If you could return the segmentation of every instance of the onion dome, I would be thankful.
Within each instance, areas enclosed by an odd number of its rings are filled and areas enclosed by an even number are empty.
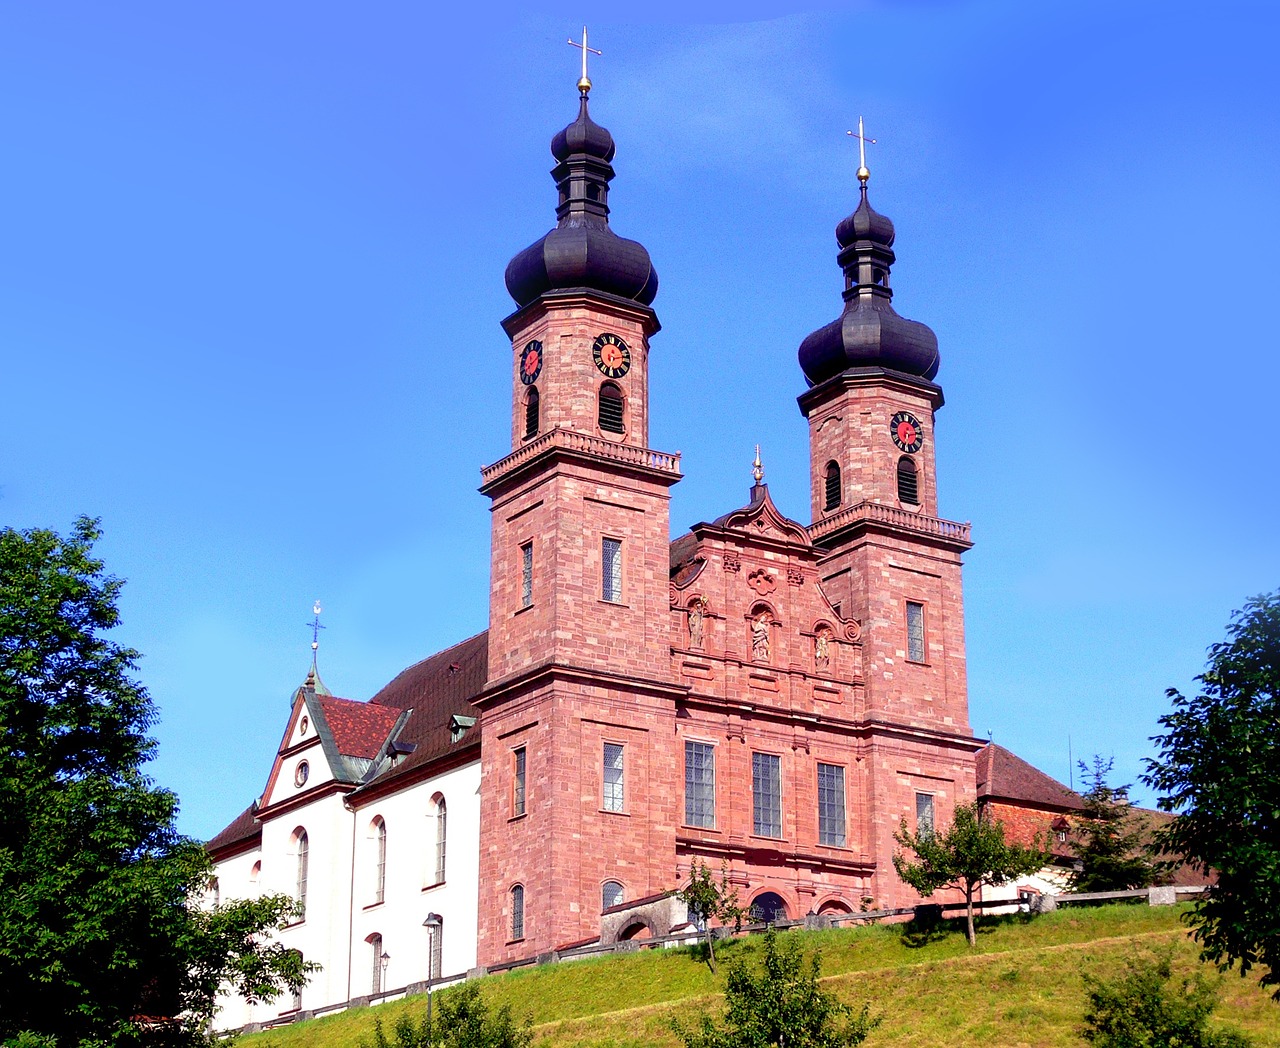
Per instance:
[[[940,361],[935,333],[924,324],[903,318],[891,307],[890,269],[896,258],[891,248],[896,234],[891,220],[873,210],[869,203],[864,169],[860,169],[861,197],[858,208],[835,227],[839,250],[837,261],[845,272],[844,311],[839,318],[807,336],[799,348],[799,363],[811,387],[852,368],[880,367],[931,381],[936,376]]]
[[[557,226],[510,261],[505,272],[506,287],[521,309],[548,291],[583,288],[603,292],[649,305],[656,296],[659,281],[646,249],[637,242],[619,237],[608,226],[607,194],[614,172],[610,163],[616,150],[611,134],[589,117],[587,90],[582,89],[578,118],[554,136],[550,148],[558,164],[551,173],[558,187]]]

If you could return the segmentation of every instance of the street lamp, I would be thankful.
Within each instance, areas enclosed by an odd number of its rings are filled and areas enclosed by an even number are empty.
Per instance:
[[[389,963],[390,957],[388,953],[384,951],[380,956],[381,974],[379,982],[380,984],[378,988],[380,992],[386,989],[386,974]]]
[[[432,991],[433,981],[438,975],[435,969],[435,953],[436,938],[442,926],[442,917],[438,914],[431,911],[423,922],[428,934],[428,971],[427,994],[427,1030],[432,1031]],[[428,1035],[434,1040],[434,1032]]]

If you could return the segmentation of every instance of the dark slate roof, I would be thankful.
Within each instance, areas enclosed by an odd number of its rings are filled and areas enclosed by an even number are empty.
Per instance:
[[[1026,805],[1065,811],[1082,811],[1084,807],[1079,795],[999,745],[990,743],[975,754],[977,795],[980,800],[986,799],[1018,802]]]
[[[457,744],[451,740],[450,721],[453,716],[478,717],[479,713],[471,701],[483,689],[487,676],[487,635],[485,631],[427,658],[403,671],[370,700],[369,706],[384,708],[393,721],[403,710],[413,710],[394,741],[413,746],[412,752],[375,776],[367,785],[381,784],[400,777],[479,738],[474,726]]]
[[[256,817],[256,801],[238,815],[231,823],[206,843],[206,851],[217,852],[237,844],[251,842],[261,837],[261,826]]]
[[[370,759],[377,757],[402,711],[383,705],[377,705],[329,696],[317,696],[338,753],[343,756]]]

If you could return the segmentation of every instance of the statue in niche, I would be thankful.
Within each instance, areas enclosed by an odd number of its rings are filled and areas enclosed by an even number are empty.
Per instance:
[[[752,656],[754,661],[766,662],[770,661],[770,640],[769,631],[771,623],[769,611],[761,611],[759,616],[753,621],[751,634]]]
[[[704,641],[704,624],[706,608],[706,601],[699,596],[690,604],[688,618],[689,644],[691,648],[702,648]]]
[[[824,626],[816,632],[814,644],[814,652],[815,666],[820,669],[829,669],[831,662],[830,643],[833,637],[833,633],[830,627]]]

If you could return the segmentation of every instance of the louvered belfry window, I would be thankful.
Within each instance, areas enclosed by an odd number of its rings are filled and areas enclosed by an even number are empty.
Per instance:
[[[904,455],[898,460],[897,475],[898,498],[901,502],[915,504],[919,503],[918,473],[913,458]]]
[[[540,421],[539,416],[539,405],[540,397],[536,386],[531,386],[526,393],[525,410],[525,438],[538,434]]]
[[[621,390],[612,383],[605,383],[601,386],[599,394],[598,421],[600,429],[607,432],[620,433],[625,433],[624,421],[623,400]]]
[[[828,511],[837,507],[841,501],[841,480],[840,467],[834,460],[827,464],[825,474],[825,498],[824,509]]]

